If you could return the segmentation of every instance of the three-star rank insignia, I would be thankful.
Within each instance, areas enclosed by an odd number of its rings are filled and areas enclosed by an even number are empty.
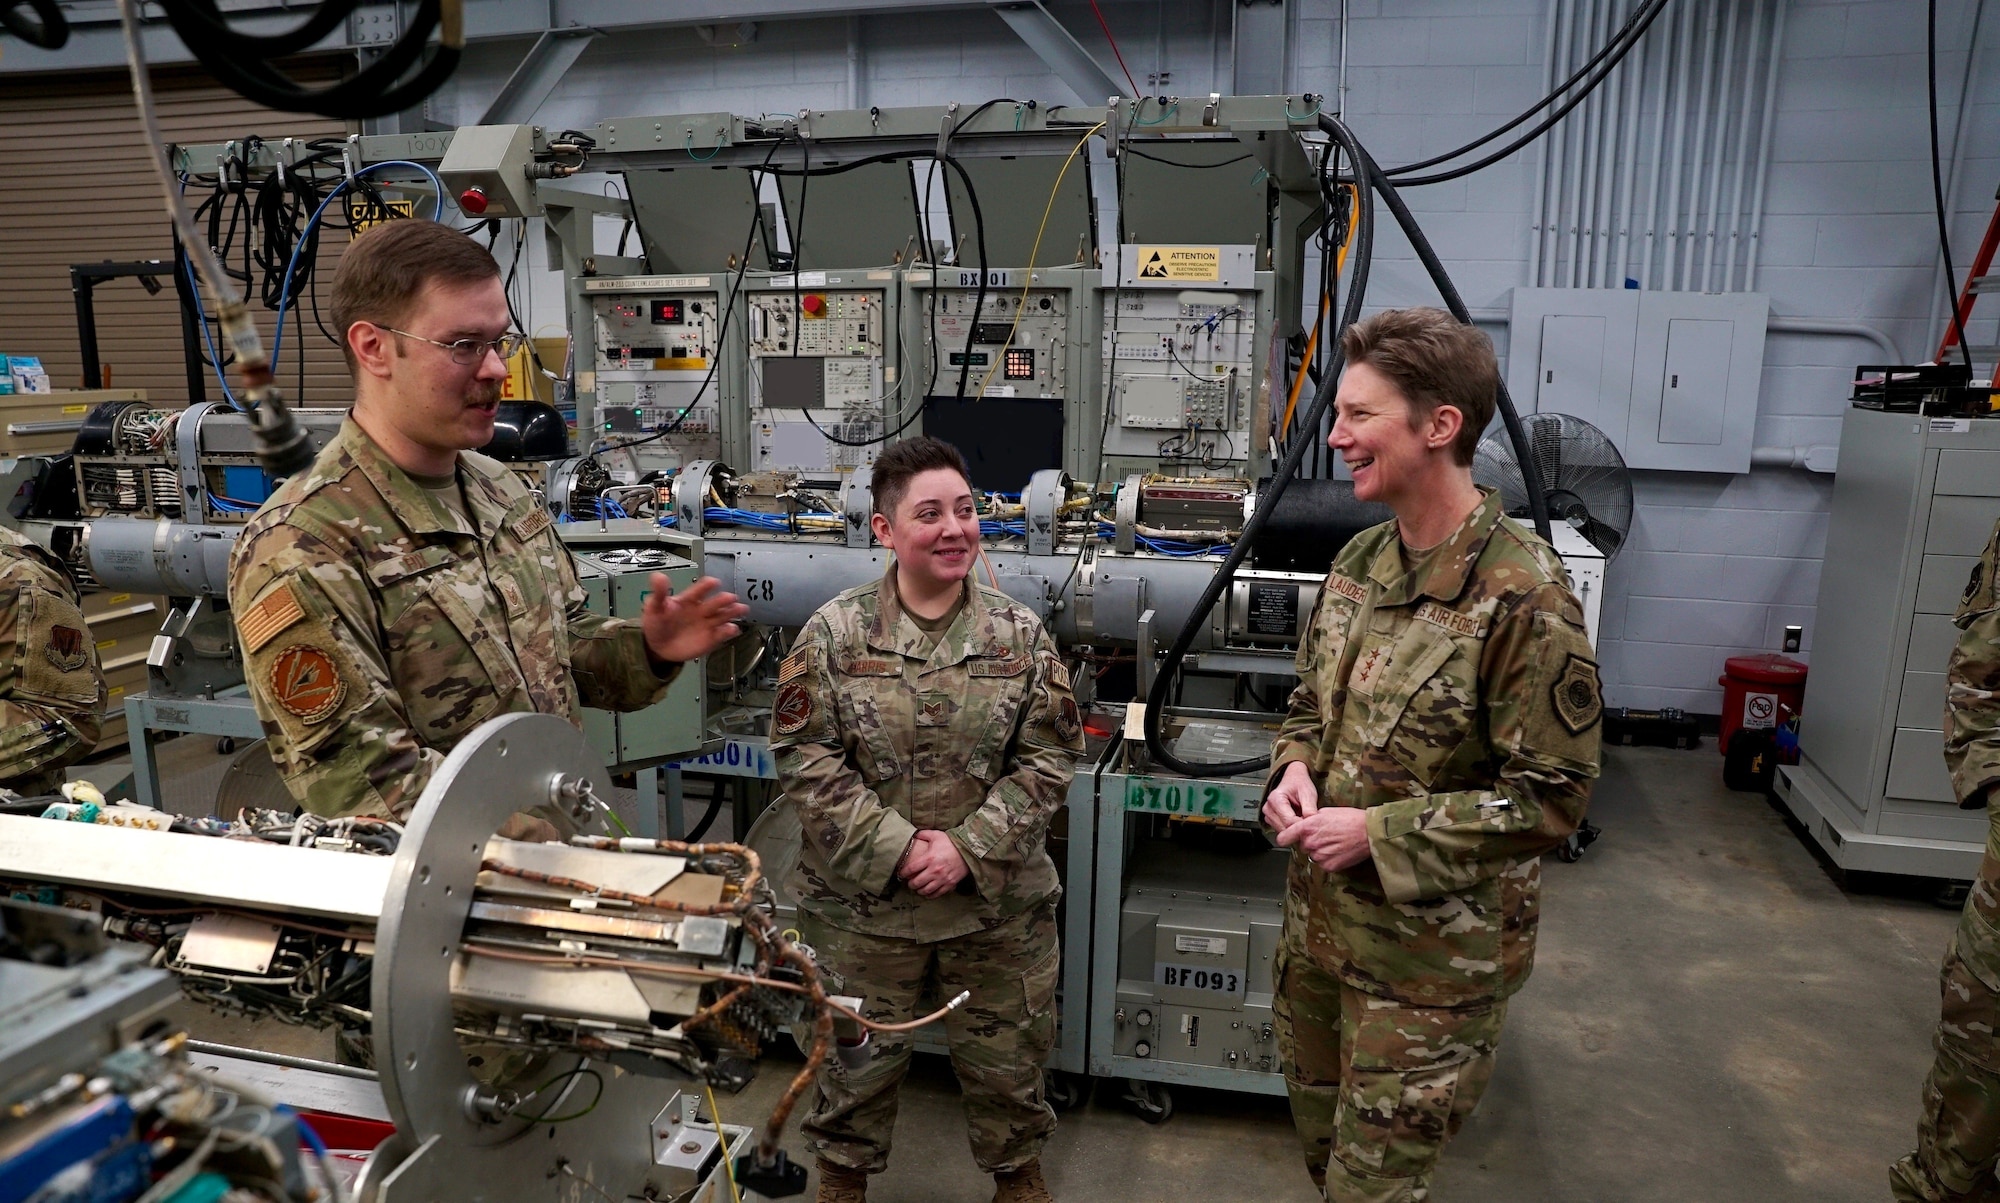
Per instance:
[[[812,714],[812,702],[810,694],[801,682],[795,680],[787,683],[778,691],[773,709],[773,732],[778,735],[788,735],[796,733],[804,729]]]
[[[1563,671],[1551,688],[1551,703],[1558,718],[1571,735],[1580,735],[1598,723],[1602,713],[1601,689],[1597,666],[1581,656],[1570,654]]]
[[[267,678],[273,699],[281,707],[309,724],[321,722],[333,713],[345,696],[346,683],[339,673],[331,656],[325,651],[309,644],[300,644],[285,649],[273,659]]]

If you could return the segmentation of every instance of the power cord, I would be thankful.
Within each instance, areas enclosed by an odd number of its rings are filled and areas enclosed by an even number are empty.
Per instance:
[[[1939,109],[1937,91],[1936,50],[1937,0],[1929,0],[1927,26],[1927,75],[1930,154],[1938,237],[1945,275],[1946,297],[1957,342],[1968,370],[1975,370],[1965,331],[1948,231],[1948,224],[1941,170],[1939,138]],[[1966,98],[1960,97],[1960,104],[1964,105]]]

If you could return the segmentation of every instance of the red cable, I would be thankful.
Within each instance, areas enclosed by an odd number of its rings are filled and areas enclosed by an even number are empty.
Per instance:
[[[1115,39],[1096,0],[1089,0],[1090,6],[1113,52],[1114,56],[1132,89],[1132,94],[1135,99],[1141,94],[1123,58]]]

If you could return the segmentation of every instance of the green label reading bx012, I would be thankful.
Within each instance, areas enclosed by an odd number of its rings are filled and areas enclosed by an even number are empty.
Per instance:
[[[1163,779],[1135,775],[1125,778],[1125,806],[1127,810],[1213,820],[1258,821],[1262,798],[1256,787],[1229,781],[1196,781],[1180,779]]]

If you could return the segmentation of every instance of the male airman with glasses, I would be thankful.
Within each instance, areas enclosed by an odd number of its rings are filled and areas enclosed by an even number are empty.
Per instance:
[[[706,577],[677,598],[659,573],[637,622],[593,615],[548,511],[503,465],[474,451],[491,441],[506,357],[519,347],[497,264],[483,248],[448,226],[406,219],[376,226],[356,238],[343,255],[332,286],[332,314],[356,386],[351,415],[306,472],[283,483],[248,525],[234,548],[230,593],[250,691],[283,779],[305,808],[322,815],[406,816],[451,748],[482,721],[510,712],[543,712],[576,721],[579,702],[603,709],[636,710],[660,699],[680,666],[731,639],[745,607]],[[552,834],[545,825],[519,816],[502,834]]]

